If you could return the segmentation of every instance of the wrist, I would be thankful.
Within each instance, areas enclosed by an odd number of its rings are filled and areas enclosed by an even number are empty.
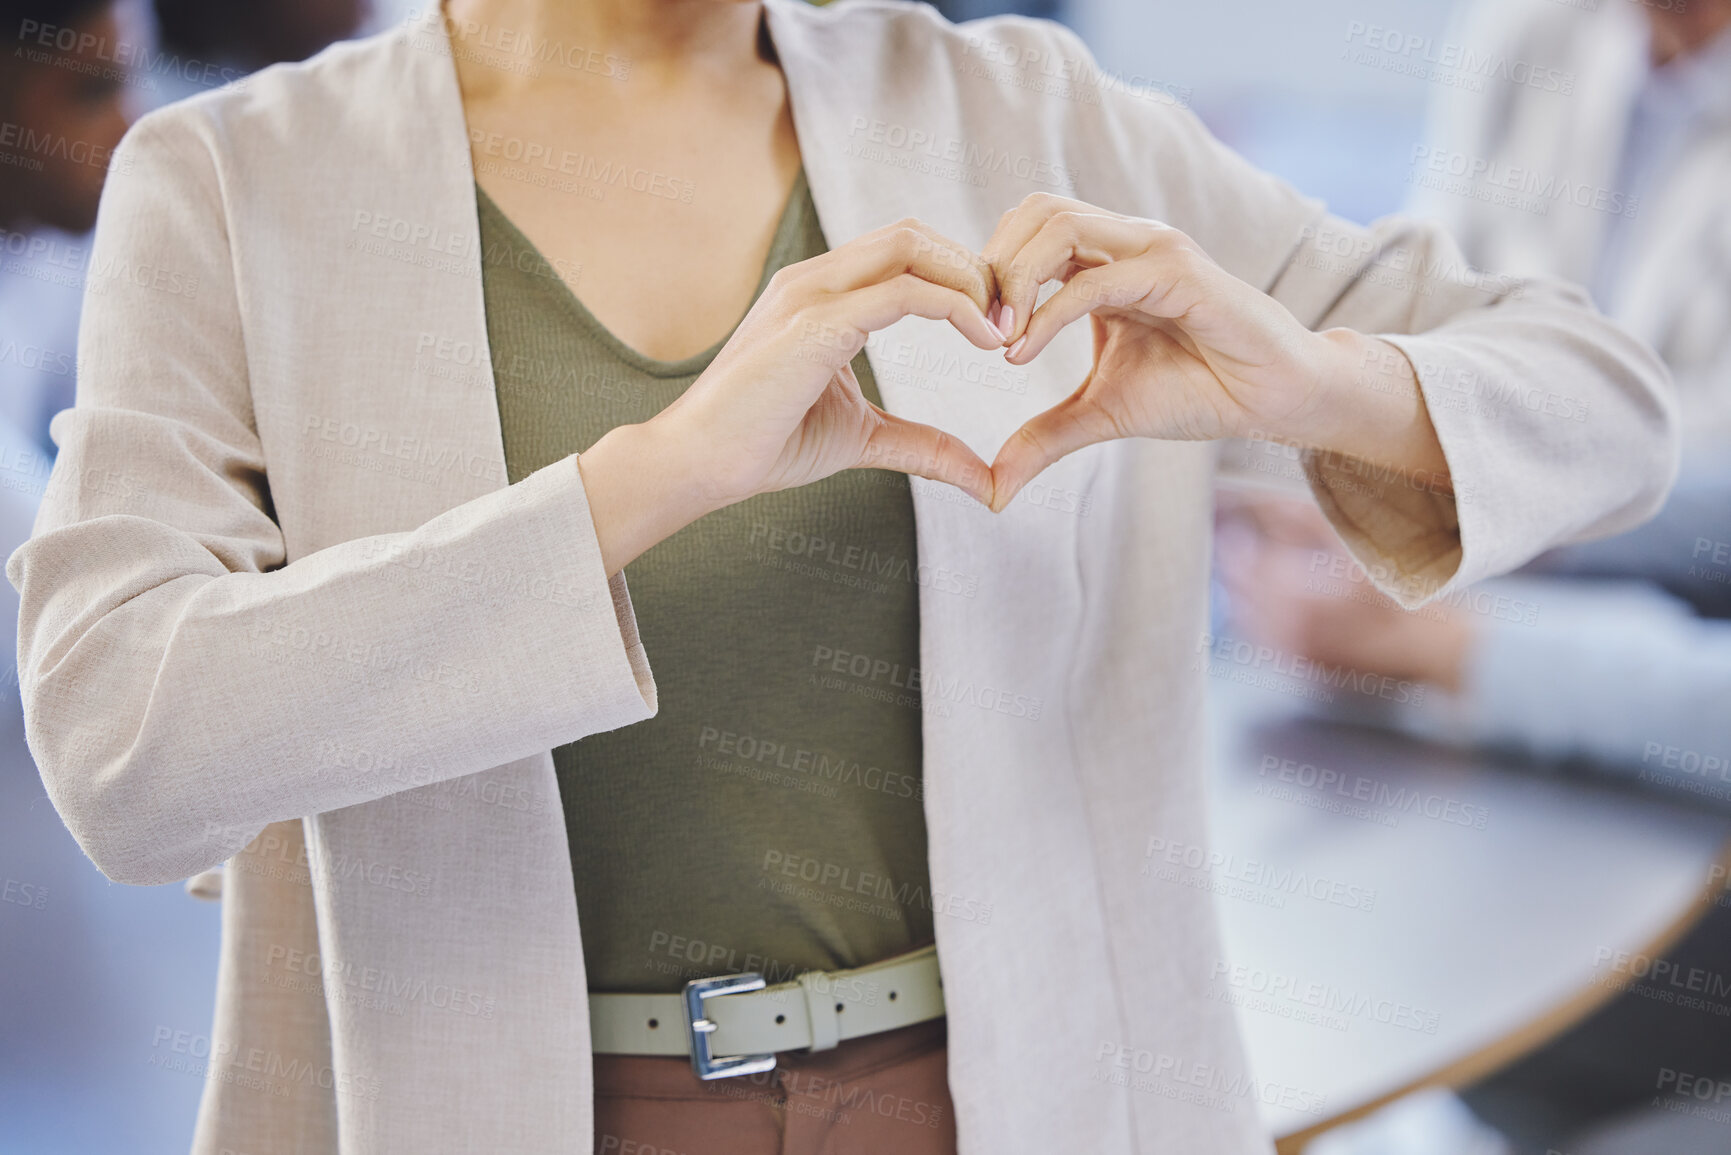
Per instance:
[[[611,577],[652,546],[728,502],[714,491],[711,477],[675,430],[654,421],[615,427],[578,456],[578,465],[607,576]]]
[[[1311,385],[1305,403],[1288,418],[1287,428],[1275,431],[1284,438],[1318,448],[1346,452],[1346,446],[1362,439],[1361,427],[1374,423],[1378,415],[1364,411],[1367,393],[1371,407],[1384,408],[1376,403],[1416,390],[1416,381],[1404,356],[1392,346],[1350,329],[1335,328],[1311,333],[1306,362]]]
[[[1413,474],[1432,474],[1446,483],[1448,468],[1413,365],[1404,352],[1390,342],[1343,327],[1314,333],[1310,359],[1312,383],[1309,399],[1275,435],[1299,444]]]

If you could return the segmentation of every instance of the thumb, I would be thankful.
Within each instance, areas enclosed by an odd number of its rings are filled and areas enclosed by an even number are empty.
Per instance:
[[[1085,381],[1075,392],[1056,405],[1032,418],[1010,436],[1000,449],[991,468],[994,511],[1002,511],[1025,485],[1056,461],[1085,446],[1121,436],[1109,417],[1086,396],[1089,382]]]

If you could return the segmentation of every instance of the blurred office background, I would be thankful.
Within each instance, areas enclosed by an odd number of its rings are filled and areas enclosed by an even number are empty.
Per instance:
[[[1383,906],[1335,939],[1373,925],[1391,946],[1382,978],[1373,959],[1351,959],[1352,981],[1419,1015],[1417,1031],[1377,1022],[1301,1026],[1227,971],[1220,995],[1236,1001],[1267,1086],[1300,1090],[1325,1106],[1293,1116],[1273,1091],[1256,1096],[1290,1152],[1304,1147],[1320,1155],[1403,1155],[1731,1151],[1729,1066],[1702,1033],[1731,1035],[1731,994],[1658,1020],[1618,1008],[1645,1001],[1627,957],[1671,959],[1715,978],[1723,907],[1711,893],[1731,807],[1688,785],[1703,761],[1731,752],[1695,715],[1731,712],[1721,660],[1701,648],[1695,615],[1724,609],[1643,570],[1731,564],[1709,487],[1704,506],[1677,512],[1669,536],[1610,559],[1565,559],[1492,605],[1535,606],[1545,622],[1564,621],[1569,581],[1590,592],[1581,612],[1666,636],[1673,648],[1640,660],[1614,636],[1600,665],[1613,682],[1683,672],[1692,690],[1676,723],[1641,727],[1634,758],[1575,736],[1569,700],[1532,706],[1557,732],[1525,737],[1469,727],[1444,687],[1431,684],[1431,712],[1292,708],[1297,695],[1247,694],[1224,678],[1219,802],[1230,838],[1308,840],[1320,862],[1346,845],[1349,865],[1382,890]],[[957,20],[1011,10],[1070,23],[1109,70],[1190,107],[1248,159],[1360,222],[1412,206],[1464,221],[1518,157],[1459,184],[1419,189],[1443,138],[1467,161],[1518,145],[1473,125],[1515,123],[1528,90],[1601,110],[1614,143],[1638,104],[1645,136],[1665,144],[1636,171],[1608,156],[1612,193],[1640,178],[1665,182],[1702,123],[1723,121],[1731,79],[1724,36],[1714,64],[1661,91],[1544,58],[1484,41],[1508,29],[1462,20],[1456,0],[955,0],[938,6]],[[172,1061],[210,1029],[220,911],[174,887],[112,886],[82,857],[48,802],[22,739],[15,671],[0,697],[0,1155],[186,1151],[202,1083]],[[47,195],[16,165],[0,166],[0,243],[0,544],[8,555],[25,537],[54,452],[46,421],[73,398],[76,327],[87,221],[40,210]],[[1218,629],[1320,661],[1382,671],[1401,685],[1423,686],[1430,671],[1400,664],[1420,644],[1352,578],[1274,484],[1227,494]],[[406,0],[119,0],[114,34],[153,43],[199,65],[125,77],[107,93],[66,87],[90,142],[111,148],[115,116],[90,111],[107,100],[125,117],[275,61],[301,59],[330,41],[387,27],[415,8]],[[1447,798],[1490,815],[1477,842],[1405,814],[1331,814],[1295,771],[1280,802],[1268,803],[1269,757],[1276,768],[1356,765],[1359,777]],[[1446,958],[1421,980],[1399,970],[1400,940],[1433,933],[1484,963],[1501,942],[1521,943],[1491,969],[1520,979],[1503,992],[1450,991]],[[1292,974],[1354,1002],[1359,988],[1280,957],[1282,935],[1225,910],[1231,950],[1261,951],[1244,973]],[[1601,957],[1547,956],[1545,913],[1602,910]],[[1628,0],[1512,0],[1505,6],[1584,26],[1615,8],[1638,31],[1644,7]],[[1561,217],[1531,204],[1512,208],[1515,238],[1550,229]],[[1462,626],[1484,627],[1469,604],[1422,645],[1461,646]],[[1457,55],[1463,48],[1506,55],[1487,82]],[[0,635],[10,660],[16,595],[0,587]],[[64,3],[68,24],[112,18],[103,3]],[[1315,596],[1317,569],[1346,574],[1348,595]],[[1689,249],[1731,248],[1724,216]],[[1546,682],[1556,654],[1529,659],[1523,686]],[[1365,645],[1328,650],[1329,618]],[[1731,329],[1731,303],[1707,293],[1709,316]],[[1230,823],[1265,810],[1274,817],[1257,830]],[[1625,1071],[1602,1059],[1607,1049],[1637,1057]],[[0,96],[12,100],[23,84],[16,65]],[[1482,1015],[1455,1010],[1449,998],[1494,1008]],[[1426,1082],[1458,1084],[1461,1093],[1411,1090]],[[1705,539],[1707,559],[1672,556]],[[1491,219],[1478,243],[1495,249],[1499,232]],[[1341,1054],[1340,1073],[1316,1070]],[[1544,252],[1522,258],[1542,273]],[[1374,824],[1386,841],[1360,838]]]

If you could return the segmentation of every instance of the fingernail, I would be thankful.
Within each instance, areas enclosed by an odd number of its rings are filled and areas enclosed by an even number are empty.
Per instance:
[[[999,323],[1001,314],[1001,302],[994,302],[989,307],[986,315],[989,322],[993,325],[994,329],[1000,329]]]
[[[1005,303],[1001,305],[999,324],[1000,329],[1007,334],[1014,331],[1015,315],[1013,309]]]
[[[1004,341],[1004,334],[988,315],[987,320],[987,326],[993,336],[1001,345]]]
[[[1006,355],[1008,358],[1013,360],[1019,353],[1028,340],[1025,334],[1016,340],[1009,348]]]

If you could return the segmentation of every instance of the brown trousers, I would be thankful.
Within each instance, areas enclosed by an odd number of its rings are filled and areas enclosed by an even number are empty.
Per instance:
[[[946,1022],[943,1018],[845,1042],[826,1052],[783,1052],[774,1072],[706,1082],[698,1079],[684,1057],[595,1055],[595,1155],[882,1155],[956,1155],[956,1134],[946,1074]]]

